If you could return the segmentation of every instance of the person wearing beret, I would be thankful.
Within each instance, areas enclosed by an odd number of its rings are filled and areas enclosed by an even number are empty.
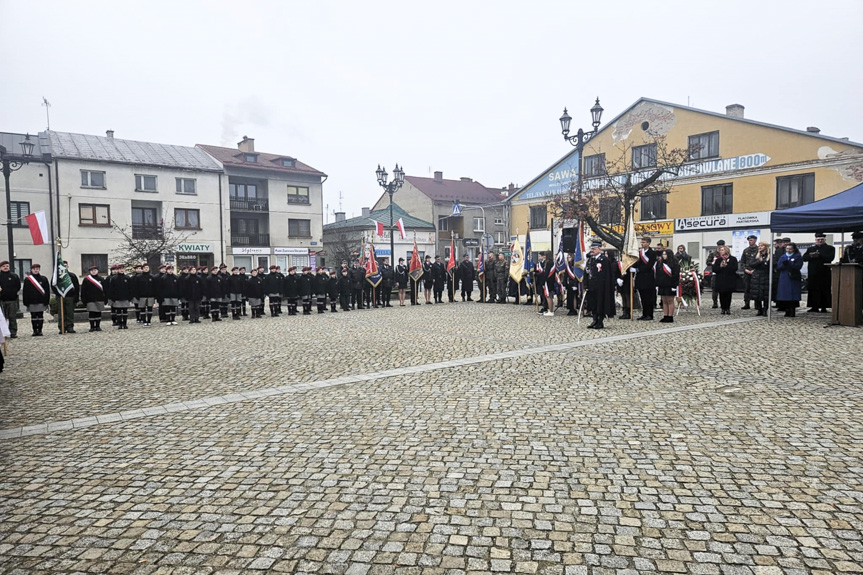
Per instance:
[[[311,268],[307,266],[302,268],[302,274],[297,278],[298,294],[302,303],[303,311],[303,315],[310,315],[312,304],[311,300],[313,291],[312,284]],[[361,294],[359,302],[361,308]]]
[[[327,295],[329,299],[331,313],[337,313],[337,303],[339,300],[339,280],[336,271],[334,270],[329,272],[328,289]]]
[[[10,264],[7,260],[0,263],[0,304],[4,315],[8,322],[9,329],[10,333],[9,337],[13,339],[17,337],[17,319],[19,296],[22,286],[21,280],[14,272],[10,271]]]
[[[592,314],[593,320],[587,329],[604,329],[604,317],[613,318],[616,313],[614,294],[614,285],[612,269],[612,264],[608,257],[602,253],[602,242],[592,242],[587,263],[585,268],[588,282],[587,300],[586,305]]]
[[[841,263],[863,263],[863,231],[859,231],[852,233],[853,244],[843,249],[843,254],[840,260]]]
[[[81,281],[80,290],[81,301],[87,309],[90,328],[89,332],[102,332],[100,325],[102,313],[108,300],[103,280],[99,275],[98,266],[91,266],[88,271],[88,275]]]
[[[158,315],[160,323],[168,323],[165,312],[161,296],[158,293],[158,287],[161,283],[161,280],[166,276],[166,270],[167,266],[165,264],[161,264],[158,269],[158,274],[155,276],[157,289],[156,301],[158,304]]]
[[[288,273],[283,282],[283,290],[287,302],[288,312],[288,316],[296,316],[298,308],[298,284],[296,270],[296,266],[292,266],[288,268]]]
[[[340,271],[340,276],[338,279],[338,288],[339,302],[343,312],[351,311],[350,299],[352,292],[352,281],[350,277],[350,272],[348,268],[342,267]]]
[[[110,268],[110,273],[103,279],[103,286],[108,297],[107,306],[110,310],[110,315],[113,327],[118,326],[118,317],[116,307],[115,307],[111,298],[110,283],[117,276],[119,265],[112,265]]]
[[[269,268],[269,273],[264,276],[264,288],[268,298],[268,303],[271,317],[276,317],[278,314],[278,303],[280,299],[281,289],[281,281],[276,272],[276,266],[272,264]]]
[[[194,266],[190,266],[188,272],[188,276],[184,282],[183,287],[183,296],[186,300],[188,305],[189,320],[190,324],[201,323],[200,318],[202,314],[202,304],[204,296],[204,288],[206,279],[202,274],[198,274],[198,269]]]
[[[656,293],[656,286],[654,268],[656,264],[656,253],[650,246],[651,238],[647,237],[642,237],[640,241],[641,246],[639,252],[639,258],[634,265],[636,272],[634,288],[639,294],[642,306],[642,316],[637,319],[644,321],[652,321],[657,298]]]
[[[210,314],[211,322],[218,322],[222,321],[220,315],[220,305],[222,296],[224,289],[222,279],[219,273],[219,269],[215,265],[210,269],[210,273],[206,278],[204,286],[204,291],[210,305]]]
[[[173,265],[167,265],[165,274],[158,279],[158,284],[157,288],[159,296],[160,308],[164,308],[163,313],[166,325],[178,325],[176,319],[177,309],[179,305],[181,292],[181,278],[175,273],[175,269]]]
[[[832,308],[831,271],[827,264],[831,264],[835,256],[835,248],[826,243],[826,235],[820,232],[815,234],[815,244],[808,248],[802,257],[803,261],[808,263],[808,292],[807,303],[810,312],[816,312],[827,313],[827,308]]]
[[[326,310],[326,302],[328,291],[329,276],[324,267],[318,267],[312,283],[313,287],[313,292],[316,298],[315,302],[317,307],[318,314],[323,314]]]
[[[740,309],[745,310],[749,310],[751,297],[750,292],[750,284],[753,271],[751,266],[758,252],[757,240],[757,236],[753,235],[747,236],[748,246],[743,250],[738,263],[743,272],[744,306]]]
[[[41,266],[37,263],[31,264],[30,274],[27,275],[23,283],[23,303],[30,314],[33,336],[42,336],[44,320],[44,312],[50,301],[50,286],[47,278],[41,275]]]
[[[116,275],[111,280],[108,287],[108,298],[116,312],[118,330],[128,330],[128,309],[134,305],[132,302],[134,290],[134,279],[126,275],[124,265],[118,263]]]
[[[265,294],[263,279],[258,273],[257,268],[252,268],[251,273],[244,285],[244,296],[247,300],[249,304],[251,312],[251,319],[257,319],[263,317],[263,302]]]
[[[231,274],[227,279],[228,287],[230,308],[232,320],[241,320],[241,315],[244,295],[245,278],[240,276],[238,267],[234,266],[231,270]]]
[[[179,277],[180,283],[180,292],[181,294],[179,302],[179,310],[182,318],[185,322],[189,320],[189,313],[188,302],[185,296],[185,283],[189,276],[189,266],[183,266],[180,271]]]
[[[246,272],[246,267],[239,267],[238,274],[240,278],[241,284],[243,287],[240,304],[241,316],[247,316],[247,309],[246,311],[247,299],[244,287],[249,278]]]

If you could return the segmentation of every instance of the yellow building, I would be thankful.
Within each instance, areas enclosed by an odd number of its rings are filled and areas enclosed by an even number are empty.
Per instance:
[[[648,172],[657,163],[656,138],[669,149],[689,150],[689,159],[672,181],[671,193],[644,199],[636,207],[635,221],[637,232],[653,236],[664,245],[684,245],[692,256],[701,262],[722,238],[738,256],[746,244],[745,237],[752,233],[765,240],[770,237],[769,218],[772,211],[810,203],[843,191],[863,181],[863,144],[822,135],[817,128],[795,129],[744,119],[744,106],[730,105],[723,114],[642,98],[602,127],[584,147],[584,189],[600,180],[606,165],[620,160]],[[523,234],[529,220],[532,238],[541,237],[543,242],[535,249],[550,249],[550,200],[557,194],[566,193],[576,180],[579,168],[578,156],[573,150],[511,197],[511,234]],[[790,235],[793,241],[812,244],[811,234]],[[617,211],[611,205],[603,222],[613,224]],[[828,237],[828,243],[839,245],[839,238]]]

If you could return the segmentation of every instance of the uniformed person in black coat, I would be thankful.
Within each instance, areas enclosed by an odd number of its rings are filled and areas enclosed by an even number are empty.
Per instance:
[[[826,243],[826,235],[820,232],[815,234],[815,244],[809,247],[803,255],[803,261],[808,263],[808,278],[807,282],[808,292],[807,303],[810,312],[819,312],[826,313],[828,308],[832,308],[831,269],[826,265],[831,263],[835,257],[835,248]]]
[[[651,239],[648,237],[641,238],[641,248],[639,251],[639,259],[634,265],[636,269],[635,288],[638,292],[640,297],[642,308],[642,316],[637,319],[652,322],[657,299],[654,267],[656,263],[656,252],[650,248]]]
[[[102,332],[100,325],[102,313],[108,300],[103,278],[99,276],[98,266],[91,266],[88,274],[81,283],[81,287],[80,292],[81,300],[87,309],[90,328],[89,332]]]
[[[363,290],[366,280],[365,269],[359,266],[359,261],[355,259],[349,272],[351,280],[351,300],[352,308],[363,309]]]
[[[167,265],[165,274],[158,278],[157,290],[160,303],[160,308],[163,308],[163,316],[167,325],[178,325],[176,321],[176,316],[182,291],[181,286],[182,281],[180,277],[175,274],[175,269],[173,265]]]
[[[750,294],[750,286],[752,271],[752,265],[758,253],[758,248],[757,243],[758,237],[753,234],[747,237],[748,245],[742,252],[739,261],[739,268],[743,270],[743,274],[744,306],[740,309],[745,310],[750,310],[750,301],[752,298]]]
[[[3,313],[8,323],[11,338],[17,338],[17,319],[19,296],[22,286],[21,280],[15,273],[10,270],[10,264],[7,260],[0,263],[0,306],[2,306]]]
[[[324,267],[318,267],[317,272],[314,277],[312,283],[313,287],[313,291],[315,295],[318,314],[323,314],[326,310],[326,301],[329,290],[329,275]]]
[[[403,262],[405,262],[404,258],[398,258],[398,264],[395,268],[394,277],[395,284],[398,291],[400,307],[405,305],[406,291],[409,286],[409,267]],[[411,299],[413,302],[413,293]]]
[[[863,231],[858,231],[853,233],[852,234],[852,239],[854,243],[850,246],[844,248],[842,256],[839,261],[842,263],[863,263]]]
[[[379,269],[381,276],[381,282],[378,290],[379,296],[379,302],[382,307],[392,307],[391,303],[391,298],[395,277],[395,273],[393,268],[390,264],[389,258],[383,258],[383,262]]]
[[[443,292],[445,288],[446,272],[444,265],[441,261],[441,256],[437,255],[435,257],[435,261],[432,265],[432,275],[434,280],[433,285],[435,303],[443,303],[442,298]]]
[[[160,323],[167,323],[167,319],[166,317],[162,299],[158,292],[158,287],[161,283],[161,280],[165,277],[166,273],[167,266],[164,264],[160,265],[158,270],[159,272],[156,276],[157,292],[156,301],[158,304],[158,315]]]
[[[202,275],[197,273],[197,268],[194,266],[190,266],[188,272],[188,276],[184,281],[182,285],[183,290],[182,295],[187,301],[189,317],[190,323],[201,323],[200,319],[202,311],[202,303],[204,295],[204,290],[206,278]]]
[[[313,291],[312,284],[311,267],[306,266],[302,270],[302,274],[297,278],[298,294],[303,306],[303,315],[311,315],[311,299]]]
[[[219,274],[219,269],[213,265],[210,275],[206,278],[206,282],[204,287],[206,296],[210,304],[210,313],[212,322],[217,322],[221,321],[220,314],[220,304],[224,289],[222,277]]]
[[[61,335],[64,333],[76,333],[74,329],[74,314],[76,305],[80,295],[80,286],[78,278],[68,267],[68,262],[62,261],[67,270],[67,274],[72,284],[72,288],[62,297],[63,303],[60,316],[58,318],[58,331]],[[56,285],[53,289],[58,298],[61,297]]]
[[[282,285],[281,286],[282,280],[277,274],[275,265],[271,265],[269,269],[269,273],[265,275],[263,280],[265,292],[268,297],[268,303],[271,317],[277,317],[279,310],[279,303],[281,295]]]
[[[352,291],[352,282],[350,277],[348,268],[342,268],[340,272],[341,275],[338,279],[338,292],[340,305],[343,311],[351,311],[350,298]]]
[[[293,316],[297,315],[299,294],[298,291],[298,280],[296,272],[296,266],[292,266],[288,268],[288,273],[283,282],[283,292],[287,301],[288,313],[289,316]]]
[[[250,276],[244,285],[244,297],[248,300],[251,310],[251,318],[255,319],[263,317],[264,295],[265,297],[264,281],[256,268],[252,268]],[[294,307],[297,305],[294,302]]]
[[[180,314],[184,321],[188,321],[189,317],[188,300],[185,298],[184,285],[189,276],[189,266],[183,266],[180,271],[179,278],[180,279],[181,293],[179,308]]]
[[[246,307],[248,299],[245,293],[245,285],[249,278],[246,272],[247,271],[245,267],[240,267],[238,275],[239,275],[242,283],[241,284],[243,287],[241,302],[241,316],[247,316],[247,311]]]
[[[232,267],[231,274],[227,280],[230,303],[232,319],[240,321],[241,317],[244,295],[244,290],[246,279],[239,274],[239,267]]]
[[[461,287],[461,297],[462,301],[473,301],[472,298],[473,286],[475,278],[475,270],[469,254],[464,254],[463,260],[459,265],[459,271]]]
[[[614,295],[614,288],[612,264],[608,257],[602,254],[602,242],[592,242],[590,252],[586,267],[586,273],[588,281],[587,304],[592,314],[593,322],[587,329],[604,329],[604,318],[614,317],[616,313]]]
[[[117,267],[117,273],[112,279],[108,288],[108,297],[116,311],[117,323],[118,330],[128,330],[128,310],[132,305],[134,279],[125,274],[125,268],[121,263]]]
[[[338,313],[336,308],[339,297],[339,280],[335,271],[329,272],[329,277],[327,285],[327,295],[329,300],[331,313]]]
[[[37,263],[31,264],[30,274],[28,274],[23,283],[23,304],[30,313],[33,336],[42,336],[44,320],[44,311],[48,307],[50,300],[50,286],[47,278],[41,275],[41,266]]]

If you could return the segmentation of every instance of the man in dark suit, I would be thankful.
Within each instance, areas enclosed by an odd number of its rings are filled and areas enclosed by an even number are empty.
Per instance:
[[[461,295],[462,301],[473,301],[472,299],[473,285],[475,277],[475,272],[473,264],[471,261],[469,254],[464,254],[463,261],[459,264],[459,268],[461,283]]]
[[[656,261],[656,252],[650,248],[651,239],[648,237],[641,238],[641,247],[639,251],[639,260],[634,264],[637,271],[635,279],[635,288],[639,294],[642,306],[642,316],[637,319],[647,321],[652,321],[655,307],[656,307],[656,288],[654,268]]]

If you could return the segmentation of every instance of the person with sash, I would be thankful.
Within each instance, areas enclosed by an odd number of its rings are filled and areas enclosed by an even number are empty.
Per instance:
[[[399,304],[400,306],[405,307],[406,293],[409,283],[409,268],[404,264],[405,260],[404,258],[398,258],[398,264],[395,269],[394,278],[396,289],[398,290]],[[413,293],[411,297],[413,298]]]
[[[102,313],[108,300],[103,280],[99,275],[98,265],[89,267],[88,274],[81,283],[80,289],[81,299],[82,303],[86,306],[88,313],[88,318],[90,327],[89,332],[98,332],[102,331],[100,326]]]
[[[30,272],[25,279],[23,289],[23,304],[27,309],[31,318],[32,336],[43,336],[44,312],[48,306],[50,301],[50,287],[48,279],[40,274],[41,268],[40,264],[36,263],[31,265]]]
[[[640,297],[642,308],[642,316],[637,319],[643,321],[652,321],[656,304],[656,284],[654,271],[654,267],[656,263],[656,252],[650,248],[651,237],[642,237],[640,241],[641,245],[639,252],[639,258],[634,265],[636,269],[636,274],[634,287],[638,292]]]
[[[673,323],[674,317],[676,292],[680,277],[680,270],[678,260],[674,257],[674,253],[669,249],[664,249],[660,253],[655,270],[655,278],[658,289],[658,293],[661,299],[664,316],[660,323]]]
[[[614,288],[612,263],[602,250],[602,242],[596,241],[591,243],[589,255],[585,269],[588,285],[586,306],[591,312],[593,320],[587,329],[604,329],[604,319],[614,317],[616,313],[616,307],[614,297]]]

